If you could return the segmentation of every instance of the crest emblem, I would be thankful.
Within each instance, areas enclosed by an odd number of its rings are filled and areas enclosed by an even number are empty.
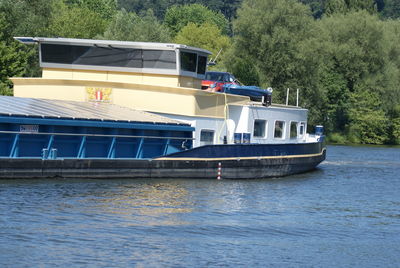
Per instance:
[[[86,87],[86,89],[88,101],[101,102],[109,102],[111,101],[111,97],[112,89],[110,88],[104,88],[90,87]]]

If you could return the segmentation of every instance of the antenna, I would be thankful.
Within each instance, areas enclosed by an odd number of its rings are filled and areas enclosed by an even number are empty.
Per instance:
[[[222,50],[222,48],[221,48],[214,59],[212,60],[211,58],[207,65],[212,66],[216,65],[216,61],[220,54]]]

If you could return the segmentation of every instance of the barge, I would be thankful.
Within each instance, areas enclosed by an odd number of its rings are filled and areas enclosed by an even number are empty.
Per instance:
[[[205,178],[246,179],[284,176],[312,170],[325,159],[326,153],[322,128],[318,126],[315,134],[307,134],[307,109],[299,107],[271,103],[271,90],[228,87],[220,92],[209,92],[201,89],[201,83],[205,76],[209,51],[177,44],[170,44],[77,39],[16,37],[21,43],[39,45],[39,60],[43,71],[41,78],[12,78],[14,85],[14,97],[0,96],[0,178],[38,178],[51,177],[74,178]]]

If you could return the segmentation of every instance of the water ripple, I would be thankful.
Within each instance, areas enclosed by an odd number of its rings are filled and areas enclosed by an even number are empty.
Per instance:
[[[225,180],[5,180],[0,182],[0,267],[6,267],[183,267],[397,267],[400,241],[400,203],[398,171],[400,166],[400,148],[329,146],[328,159],[312,172],[276,179],[232,181]]]

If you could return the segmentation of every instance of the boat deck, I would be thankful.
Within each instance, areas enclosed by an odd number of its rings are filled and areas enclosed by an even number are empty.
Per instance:
[[[26,98],[4,96],[0,96],[0,116],[21,116],[30,117],[51,118],[81,120],[94,120],[120,122],[130,122],[153,123],[163,124],[186,125],[176,120],[171,119],[151,113],[132,109],[104,102],[84,102],[57,100]]]
[[[93,102],[82,102],[23,98],[0,96],[0,158],[30,158],[55,159],[59,157],[66,158],[103,158],[107,159],[120,158],[132,158],[136,159],[151,158],[183,150],[192,146],[192,135],[194,128],[187,124],[155,114],[117,106],[109,103]],[[184,142],[186,147],[181,147]]]

